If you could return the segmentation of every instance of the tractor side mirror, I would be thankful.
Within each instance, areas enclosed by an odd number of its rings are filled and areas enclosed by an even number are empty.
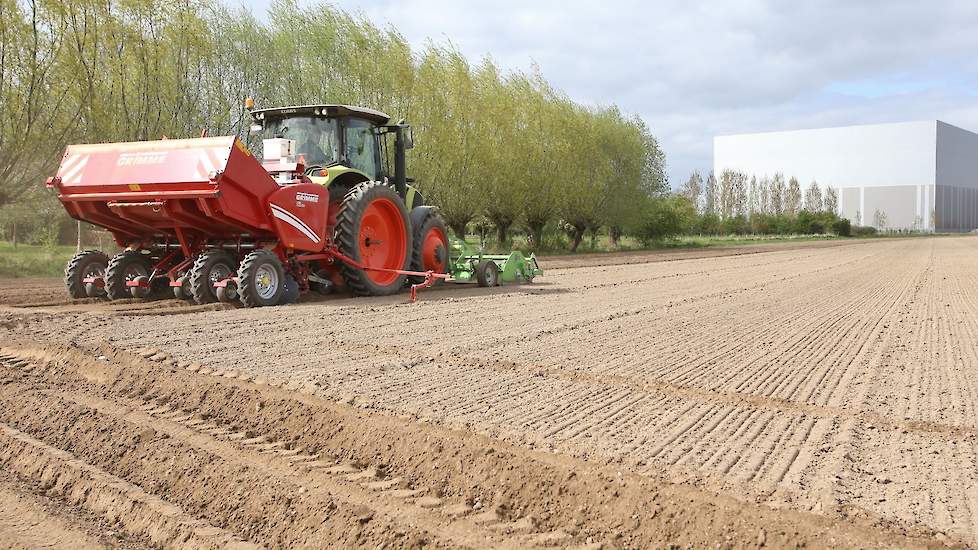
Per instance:
[[[404,141],[404,146],[406,150],[414,148],[413,134],[413,130],[411,126],[405,125],[402,129],[402,134]]]

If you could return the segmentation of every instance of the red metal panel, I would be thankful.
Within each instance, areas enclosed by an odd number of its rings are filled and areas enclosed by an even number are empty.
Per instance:
[[[180,230],[201,238],[224,240],[236,239],[244,233],[255,239],[276,238],[268,206],[269,196],[281,188],[241,142],[234,136],[69,146],[57,174],[52,183],[69,213],[75,217],[108,228],[116,234],[117,240],[152,239],[177,235]]]
[[[320,185],[308,183],[284,186],[269,197],[269,207],[280,242],[288,248],[317,252],[323,250],[327,244],[326,231],[329,203],[329,194],[327,189]]]
[[[57,174],[61,181],[62,193],[72,193],[78,188],[85,188],[85,192],[104,192],[126,187],[133,191],[140,191],[131,187],[145,185],[209,183],[211,174],[224,169],[236,140],[234,136],[101,144],[70,145],[67,149]]]

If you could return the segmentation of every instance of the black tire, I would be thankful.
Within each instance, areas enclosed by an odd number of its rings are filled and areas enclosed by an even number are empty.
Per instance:
[[[243,259],[238,269],[238,282],[237,293],[244,307],[261,307],[277,305],[280,301],[285,288],[285,281],[286,275],[281,262],[272,251],[265,249],[259,249],[251,252]],[[268,280],[264,281],[264,276],[268,276]]]
[[[331,294],[334,290],[334,285],[330,277],[329,273],[324,270],[320,270],[313,274],[315,277],[326,281],[325,283],[314,280],[310,277],[309,283],[310,289],[322,295],[326,295]]]
[[[225,286],[216,288],[216,296],[219,302],[224,303],[231,303],[237,300],[239,296],[233,283],[229,283]]]
[[[403,223],[404,247],[403,261],[387,267],[406,270],[410,267],[413,248],[413,240],[408,213],[400,196],[388,186],[378,182],[364,182],[353,187],[343,200],[337,218],[334,240],[342,254],[359,262],[363,261],[359,244],[362,220],[367,209],[374,201],[383,200],[391,201]],[[380,283],[371,279],[366,270],[358,269],[341,262],[341,273],[348,287],[356,294],[362,296],[382,296],[394,294],[402,290],[406,277],[402,275],[393,276],[386,282]]]
[[[130,288],[126,286],[126,282],[140,276],[149,276],[152,266],[148,258],[136,250],[126,250],[112,257],[108,263],[105,278],[105,288],[106,294],[110,300],[114,300],[135,297]]]
[[[499,285],[498,267],[492,260],[484,260],[476,267],[476,273],[478,285],[482,287],[490,287]]]
[[[149,277],[145,275],[140,275],[132,279],[136,282],[141,283],[137,286],[129,287],[129,291],[133,298],[142,299],[149,298],[154,292],[154,285],[150,285]]]
[[[213,283],[234,275],[238,268],[238,263],[232,254],[223,250],[208,250],[198,255],[187,277],[189,294],[196,303],[202,305],[218,301]]]
[[[449,273],[449,266],[450,258],[447,226],[441,216],[432,207],[419,207],[412,210],[411,219],[414,230],[413,239],[413,247],[411,271],[427,272],[423,258],[425,242],[429,232],[440,231],[445,237],[445,246],[438,253],[442,259],[444,267],[436,271],[442,273]],[[417,276],[409,276],[409,281],[413,284],[424,283],[425,277]],[[435,286],[444,283],[444,279],[439,278],[434,281]]]
[[[175,298],[179,300],[191,300],[192,297],[189,291],[189,282],[188,275],[184,274],[177,279],[182,284],[172,287],[172,291]]]
[[[300,295],[300,291],[298,283],[291,275],[286,275],[283,292],[278,305],[286,305],[296,303]]]
[[[66,266],[64,282],[70,298],[77,299],[90,297],[87,286],[83,279],[90,276],[104,276],[109,262],[108,256],[100,251],[96,250],[86,250],[75,255]],[[102,289],[97,287],[93,291],[95,296],[105,294]]]

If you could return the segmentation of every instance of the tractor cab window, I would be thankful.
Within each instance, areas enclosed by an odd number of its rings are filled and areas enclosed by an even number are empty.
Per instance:
[[[344,142],[346,157],[350,167],[361,171],[373,180],[378,178],[379,161],[374,130],[372,125],[365,121],[354,119],[348,119],[344,128]]]
[[[263,132],[263,139],[280,138],[296,140],[296,154],[304,157],[306,166],[318,165],[327,166],[339,161],[339,147],[336,120],[316,117],[293,117],[266,121]]]

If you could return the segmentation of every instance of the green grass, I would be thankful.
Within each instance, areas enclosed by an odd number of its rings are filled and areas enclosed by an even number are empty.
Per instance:
[[[65,266],[75,253],[75,247],[68,245],[45,246],[20,244],[15,248],[11,242],[0,241],[0,277],[28,277],[63,276]]]

